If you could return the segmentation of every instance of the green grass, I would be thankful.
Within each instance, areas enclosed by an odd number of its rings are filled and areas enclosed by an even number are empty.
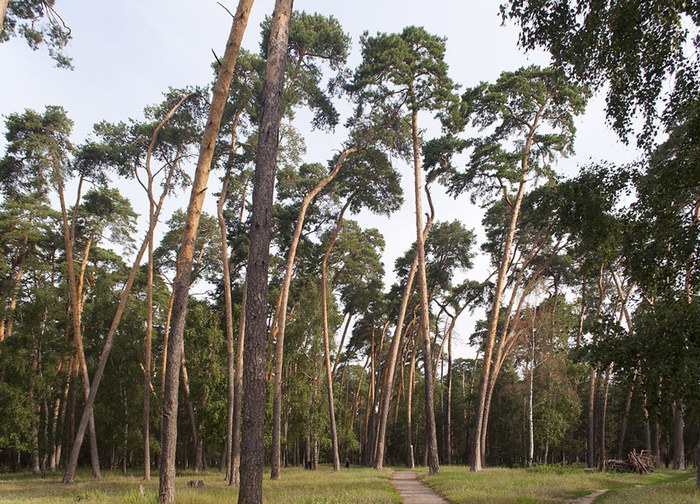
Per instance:
[[[649,476],[613,473],[586,473],[580,468],[555,467],[551,468],[537,467],[530,469],[487,468],[482,473],[471,473],[467,467],[442,466],[439,475],[429,476],[426,470],[419,470],[421,479],[452,503],[527,504],[562,503],[567,500],[590,494],[593,490],[606,489],[611,490],[595,502],[616,504],[633,502],[637,504],[657,503],[680,504],[700,502],[700,492],[694,489],[694,482],[687,481],[693,474],[686,472],[658,471]]]
[[[568,499],[586,495],[597,489],[611,490],[597,500],[596,504],[681,504],[700,503],[700,493],[689,479],[693,473],[660,470],[649,476],[612,473],[586,473],[581,468],[561,467],[537,467],[530,469],[489,468],[478,474],[471,473],[467,467],[443,466],[439,475],[430,477],[425,469],[418,469],[419,477],[454,504],[465,503],[518,504],[563,503]],[[320,504],[396,504],[402,502],[390,483],[391,469],[379,471],[362,468],[333,472],[330,466],[321,466],[318,471],[306,471],[300,468],[283,469],[281,481],[270,481],[267,470],[263,480],[263,503]],[[124,475],[120,472],[104,471],[102,480],[93,480],[88,471],[77,473],[75,484],[65,485],[60,482],[61,474],[49,475],[43,480],[27,474],[0,474],[0,503],[62,504],[67,503],[103,503],[152,504],[157,501],[157,472],[150,482],[144,482],[138,473]],[[202,473],[184,472],[177,477],[177,502],[187,504],[237,503],[237,489],[226,484],[221,474],[213,470]],[[187,480],[202,479],[205,485],[203,489],[187,488]],[[144,486],[145,498],[141,497],[138,485]]]
[[[117,471],[104,471],[102,480],[94,480],[87,471],[76,474],[76,483],[69,485],[61,484],[61,474],[48,475],[44,480],[25,473],[0,475],[0,503],[60,504],[65,503],[112,503],[151,504],[157,502],[158,477],[155,471],[151,481],[144,483],[139,474],[125,475]],[[329,466],[321,466],[318,471],[306,471],[301,468],[283,469],[281,480],[272,482],[269,478],[269,470],[265,473],[263,481],[263,503],[325,504],[342,504],[346,503],[371,504],[394,504],[402,502],[390,483],[391,470],[385,470],[380,472],[370,469],[359,469],[343,470],[335,474]],[[176,496],[178,504],[201,504],[236,503],[238,495],[237,489],[226,484],[221,473],[213,470],[201,473],[183,472],[176,478]],[[204,480],[204,489],[187,488],[187,482],[194,479]],[[140,496],[139,485],[144,485],[145,498]]]

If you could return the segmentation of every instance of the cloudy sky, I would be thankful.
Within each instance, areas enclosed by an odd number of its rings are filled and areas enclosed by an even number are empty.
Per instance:
[[[15,39],[0,46],[0,112],[2,116],[29,108],[41,110],[47,105],[62,105],[75,123],[74,138],[78,141],[88,136],[95,122],[140,118],[144,106],[158,102],[167,88],[208,84],[211,80],[212,51],[222,55],[231,22],[229,14],[213,0],[125,0],[118,2],[99,0],[57,0],[55,7],[72,30],[73,39],[67,50],[76,69],[72,71],[56,69],[45,50],[32,52],[23,41]],[[495,80],[501,72],[532,64],[547,65],[548,57],[542,53],[524,54],[517,46],[518,31],[514,25],[502,26],[498,12],[499,0],[433,0],[427,1],[364,0],[346,1],[296,0],[295,9],[335,16],[353,41],[350,68],[359,63],[359,37],[364,32],[397,32],[409,25],[424,26],[428,32],[445,37],[451,78],[464,87]],[[635,152],[619,143],[605,123],[602,100],[596,96],[584,116],[577,121],[576,156],[560,162],[558,172],[570,175],[589,160],[628,161],[636,156]],[[406,203],[400,212],[388,219],[363,214],[359,219],[364,227],[378,227],[388,241],[384,267],[390,272],[395,258],[406,250],[414,239],[413,226],[411,172],[407,166],[399,166],[403,175]],[[436,188],[436,220],[460,219],[480,236],[480,210],[469,204],[467,195],[455,200],[445,196]],[[307,139],[307,162],[325,162],[344,139],[340,130],[335,136],[306,130],[303,124],[298,124]],[[273,10],[274,0],[258,0],[254,4],[243,46],[252,51],[258,51],[260,21]],[[465,344],[476,318],[484,314],[466,315],[457,328],[458,356],[472,355]],[[487,276],[487,262],[480,258],[468,276],[481,280]],[[186,206],[188,194],[181,194],[169,210]],[[237,8],[234,0],[221,0],[232,13]],[[134,201],[135,208],[143,215],[145,206]],[[208,204],[213,208],[213,194],[217,189],[210,191]],[[0,141],[0,156],[4,150],[4,136]]]

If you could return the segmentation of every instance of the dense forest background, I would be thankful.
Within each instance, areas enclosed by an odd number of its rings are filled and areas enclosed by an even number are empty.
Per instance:
[[[647,2],[630,12],[626,1],[599,8],[580,1],[568,13],[549,2],[513,1],[501,7],[504,22],[520,26],[522,47],[550,51],[552,66],[529,64],[468,87],[453,81],[444,55],[450,41],[417,26],[350,37],[339,18],[295,10],[290,18],[283,86],[266,310],[264,459],[279,476],[280,466],[328,463],[429,465],[436,472],[438,464],[505,465],[579,463],[596,468],[635,449],[649,451],[658,463],[683,469],[700,448],[700,310],[697,299],[700,282],[700,104],[698,100],[698,7]],[[145,471],[160,464],[169,370],[175,369],[176,465],[198,471],[217,465],[235,483],[238,476],[246,273],[256,156],[264,143],[257,126],[265,112],[264,77],[274,17],[246,31],[258,34],[259,49],[239,51],[211,160],[212,175],[204,189],[210,202],[190,243],[191,276],[182,280],[180,249],[191,222],[185,198],[190,189],[214,97],[211,83],[168,90],[137,117],[97,121],[90,136],[75,135],[70,111],[56,105],[3,104],[5,149],[0,160],[0,467],[7,470],[70,471],[71,452],[98,477],[101,468]],[[24,36],[32,48],[46,49],[59,66],[70,67],[70,31],[52,2],[8,2],[3,38]],[[639,146],[636,161],[622,164],[600,152],[596,159],[563,173],[561,160],[573,154],[577,120],[593,96],[605,97],[608,123],[623,141]],[[399,252],[371,223],[370,213],[395,218],[393,232],[412,237],[413,245]],[[430,198],[434,191],[463,203],[464,218],[445,218]],[[471,351],[455,356],[461,319],[477,320],[468,338]],[[304,144],[322,132],[329,159],[312,159]],[[214,54],[212,72],[219,76],[227,60]],[[184,285],[186,311],[177,307],[178,282]],[[352,42],[360,49],[356,64],[348,64]],[[182,342],[167,341],[181,326]]]

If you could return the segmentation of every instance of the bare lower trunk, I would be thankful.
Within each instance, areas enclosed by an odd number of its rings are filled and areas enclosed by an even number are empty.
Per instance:
[[[162,448],[159,489],[159,500],[162,504],[175,502],[175,461],[177,438],[177,419],[180,357],[181,343],[183,335],[195,243],[215,146],[224,109],[227,99],[230,85],[253,0],[240,0],[228,38],[223,58],[217,76],[207,124],[204,131],[187,211],[186,223],[178,253],[176,278],[174,284],[173,312],[168,347],[163,409]]]
[[[673,404],[673,470],[686,470],[686,465],[684,439],[684,421],[685,405],[682,400],[676,400]]]
[[[510,265],[511,248],[514,238],[525,188],[525,181],[523,177],[520,182],[518,191],[511,214],[508,231],[498,271],[497,281],[489,320],[489,324],[484,345],[484,351],[481,377],[475,412],[475,422],[472,436],[471,465],[471,470],[477,472],[482,470],[482,431],[484,427],[486,400],[491,370],[494,345],[498,321],[505,284],[506,275]]]
[[[446,460],[447,464],[452,464],[452,383],[453,379],[452,372],[452,330],[448,334],[448,369],[447,371],[448,375],[447,398],[447,414],[446,437]]]
[[[236,362],[235,386],[234,395],[234,408],[232,441],[231,470],[230,484],[238,486],[240,482],[240,446],[242,394],[243,388],[243,359],[245,336],[245,316],[247,296],[247,283],[244,283],[241,305]]]
[[[398,352],[403,336],[405,315],[410,297],[413,290],[413,286],[417,269],[418,259],[416,255],[413,260],[402,296],[398,319],[396,324],[394,334],[389,349],[385,365],[387,370],[380,411],[376,456],[374,460],[374,467],[382,470],[385,448],[386,436],[388,417],[394,385],[393,380],[395,367],[397,362]],[[424,231],[426,237],[433,222],[434,214],[433,208],[429,193],[426,185],[426,192],[431,210],[431,214],[426,224]]]
[[[93,416],[93,407],[97,392],[114,342],[114,338],[129,297],[142,258],[154,229],[155,223],[162,207],[167,191],[163,191],[155,212],[156,219],[150,223],[147,235],[138,252],[120,296],[120,301],[105,340],[98,362],[80,422],[70,453],[63,479],[63,483],[72,483],[77,467],[79,453],[88,424]],[[154,131],[154,137],[162,126],[172,115],[181,104],[193,94],[189,94],[178,102]],[[173,168],[171,168],[165,184],[167,188],[172,180]]]
[[[621,423],[620,432],[618,440],[617,460],[622,459],[622,456],[624,448],[624,444],[629,414],[631,410],[632,401],[638,374],[638,370],[635,370],[634,377],[631,384],[629,389],[624,411],[623,418]]]
[[[610,377],[613,367],[612,362],[607,369],[604,387],[603,400],[601,416],[600,453],[600,463],[603,470],[606,470],[607,455],[606,457],[606,426],[607,406],[609,393]]]
[[[416,349],[414,339],[413,341],[411,353],[411,362],[409,372],[407,403],[407,463],[406,461],[407,467],[411,469],[415,468],[415,457],[412,432],[412,404],[413,388],[415,376]]]
[[[267,281],[274,186],[280,122],[282,111],[282,93],[287,52],[289,26],[294,0],[276,0],[270,27],[270,33],[264,81],[254,187],[248,264],[246,277],[248,292],[246,315],[244,394],[245,406],[243,410],[239,504],[258,504],[262,502],[262,482],[264,458],[264,428],[266,388],[265,378],[266,370],[267,312]]]
[[[150,443],[150,405],[151,383],[152,337],[153,315],[153,237],[151,236],[148,247],[147,295],[147,324],[144,345],[144,400],[142,426],[142,432],[144,456],[144,480],[151,480]],[[150,209],[151,220],[153,219],[154,208],[151,202]]]
[[[223,209],[226,198],[230,173],[230,166],[224,177],[221,193],[217,206],[217,218],[219,226],[221,245],[221,256],[223,271],[224,306],[225,314],[227,349],[227,426],[222,459],[227,481],[232,481],[232,442],[234,417],[235,385],[235,360],[232,310],[231,285],[226,223],[224,218]],[[231,148],[231,153],[235,153],[235,124]]]
[[[597,467],[596,462],[595,410],[596,383],[597,379],[597,368],[592,368],[591,370],[589,386],[588,411],[588,430],[586,448],[586,461],[588,469]]]

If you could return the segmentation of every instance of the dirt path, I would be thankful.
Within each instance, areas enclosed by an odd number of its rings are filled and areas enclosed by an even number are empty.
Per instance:
[[[407,471],[397,471],[392,475],[391,482],[401,496],[405,504],[449,504],[448,501],[442,498],[431,489],[418,480],[416,473]]]
[[[592,504],[596,498],[608,491],[606,490],[595,490],[590,494],[586,496],[576,499],[566,501],[566,504]]]

